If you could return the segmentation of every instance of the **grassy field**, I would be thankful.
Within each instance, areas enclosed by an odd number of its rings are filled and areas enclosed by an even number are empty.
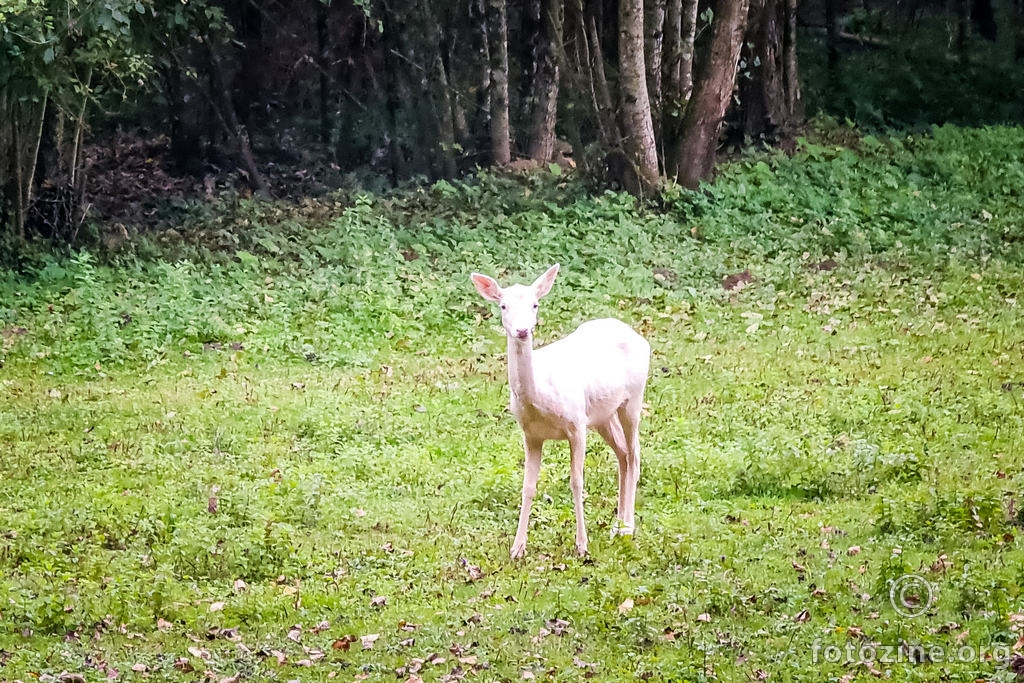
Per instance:
[[[1024,319],[1018,297],[1024,286],[1023,130],[943,128],[921,138],[853,138],[856,149],[807,142],[795,158],[766,157],[735,163],[705,193],[670,192],[654,207],[612,193],[592,197],[562,178],[480,179],[389,197],[340,198],[296,205],[226,203],[106,266],[86,254],[40,263],[31,276],[0,275],[0,680],[624,680],[1015,680],[1024,619],[1021,479],[1024,475]],[[653,344],[635,538],[610,539],[616,495],[614,455],[594,436],[586,470],[590,558],[576,558],[566,447],[548,445],[525,560],[508,560],[521,488],[521,434],[508,412],[503,338],[496,316],[469,285],[472,269],[523,282],[557,260],[563,271],[541,309],[541,340],[557,339],[588,318],[614,314],[633,325]]]

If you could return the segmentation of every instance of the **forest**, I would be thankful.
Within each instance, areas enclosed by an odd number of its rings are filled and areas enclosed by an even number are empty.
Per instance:
[[[1024,678],[1024,312],[1024,3],[1019,0],[332,0],[0,0],[0,681],[67,683],[110,681],[695,681],[1018,681]],[[606,432],[546,442],[540,467],[521,403],[545,386],[568,392],[585,359],[607,387],[622,373],[592,330],[609,328],[650,357],[629,366],[647,382]],[[633,500],[618,466],[638,418],[639,477]],[[583,326],[583,343],[527,376],[523,345],[538,359]]]
[[[158,227],[169,206],[233,192],[283,200],[344,189],[378,191],[442,179],[458,179],[487,168],[525,171],[554,164],[579,171],[594,187],[653,197],[665,181],[692,188],[711,178],[717,157],[750,149],[794,150],[807,114],[823,113],[872,127],[1004,123],[1019,120],[1024,23],[1019,1],[967,0],[866,5],[838,0],[649,0],[426,2],[135,1],[3,0],[0,40],[0,148],[5,162],[0,169],[0,233],[9,256],[38,239],[59,246],[95,244],[102,235],[115,244]]]

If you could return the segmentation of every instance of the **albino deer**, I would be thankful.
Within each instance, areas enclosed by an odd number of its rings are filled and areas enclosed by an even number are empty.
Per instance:
[[[635,497],[640,465],[639,425],[650,361],[650,347],[647,341],[623,322],[611,318],[587,321],[565,338],[534,351],[532,332],[537,323],[538,301],[550,291],[560,266],[554,265],[529,286],[515,285],[502,289],[493,278],[474,272],[470,278],[482,297],[500,304],[502,323],[507,336],[508,375],[511,393],[511,410],[523,431],[526,456],[522,500],[517,531],[510,553],[513,559],[525,554],[530,510],[535,493],[545,440],[569,440],[571,469],[570,480],[576,518],[576,546],[580,555],[586,555],[588,544],[583,505],[583,475],[587,429],[594,428],[613,449],[618,459],[618,491],[617,524],[612,534],[633,534]]]

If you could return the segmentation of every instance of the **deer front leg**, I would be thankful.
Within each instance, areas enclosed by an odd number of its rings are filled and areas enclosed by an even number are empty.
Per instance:
[[[583,478],[586,443],[586,426],[576,428],[569,433],[570,457],[570,486],[573,497],[577,525],[576,534],[576,547],[580,556],[586,556],[588,549],[588,538],[585,525],[583,502],[584,478]]]
[[[520,558],[525,554],[528,526],[532,503],[536,493],[539,473],[542,457],[542,450],[543,440],[532,440],[526,436],[525,441],[525,456],[524,479],[521,506],[517,531],[510,553],[512,559]]]

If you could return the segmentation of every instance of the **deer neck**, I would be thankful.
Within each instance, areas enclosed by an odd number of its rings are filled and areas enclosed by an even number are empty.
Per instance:
[[[511,392],[524,404],[535,404],[536,392],[532,358],[532,338],[522,341],[508,337],[508,351],[507,349],[509,384]]]

